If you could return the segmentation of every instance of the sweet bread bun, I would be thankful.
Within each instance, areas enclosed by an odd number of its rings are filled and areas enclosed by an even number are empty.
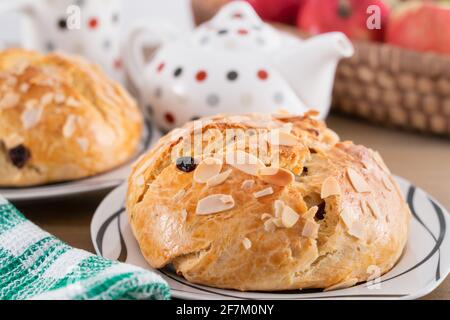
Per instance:
[[[388,169],[378,153],[348,141],[340,142],[339,137],[322,123],[313,119],[311,112],[302,116],[253,114],[238,116],[217,116],[190,123],[162,138],[150,152],[137,162],[129,179],[127,210],[132,228],[145,258],[152,267],[161,268],[172,263],[180,275],[192,282],[221,288],[270,291],[309,288],[333,289],[347,287],[384,273],[391,269],[399,258],[407,240],[410,211]],[[266,148],[260,148],[256,162],[252,139],[255,135],[261,137]],[[239,133],[224,138],[219,144],[218,136],[232,130]],[[243,161],[230,157],[234,149]],[[186,146],[196,146],[192,154]]]
[[[45,55],[19,49],[13,49],[0,52],[0,186],[28,186],[82,178],[103,172],[122,164],[135,154],[140,138],[143,120],[135,103],[121,87],[109,79],[98,67],[78,58],[65,56],[57,54]]]

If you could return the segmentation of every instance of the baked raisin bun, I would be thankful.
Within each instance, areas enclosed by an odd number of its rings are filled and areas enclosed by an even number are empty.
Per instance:
[[[242,290],[269,291],[314,288],[334,289],[347,287],[366,280],[373,275],[375,270],[382,274],[391,269],[400,257],[407,240],[410,212],[390,172],[377,152],[349,141],[339,141],[339,137],[322,122],[316,121],[311,112],[302,116],[282,114],[272,115],[251,114],[235,116],[219,115],[188,124],[162,138],[151,151],[136,163],[128,182],[127,209],[129,220],[144,257],[153,268],[161,268],[171,263],[178,273],[191,282],[215,287]],[[255,141],[262,141],[255,150]]]
[[[134,100],[117,84],[110,80],[98,67],[78,58],[56,54],[44,55],[19,49],[0,51],[0,186],[29,186],[76,179],[87,177],[106,171],[122,164],[134,156],[140,140],[143,120]]]

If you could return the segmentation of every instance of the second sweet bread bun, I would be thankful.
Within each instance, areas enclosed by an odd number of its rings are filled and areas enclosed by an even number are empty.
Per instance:
[[[13,49],[0,52],[0,186],[29,186],[83,178],[104,172],[124,163],[134,155],[140,140],[143,122],[141,114],[134,100],[117,84],[109,79],[98,67],[79,58],[55,54],[45,55],[19,49]]]
[[[158,268],[173,264],[177,272],[191,282],[222,288],[268,291],[313,288],[335,289],[347,287],[383,274],[392,268],[400,257],[407,240],[410,212],[395,181],[378,153],[348,141],[341,142],[336,134],[307,114],[303,116],[250,114],[239,116],[218,116],[191,123],[170,133],[136,164],[129,180],[127,207],[130,223],[144,256],[152,267]],[[233,153],[242,157],[243,162],[233,157]],[[255,150],[260,160],[255,160]],[[253,148],[258,140],[259,148]]]

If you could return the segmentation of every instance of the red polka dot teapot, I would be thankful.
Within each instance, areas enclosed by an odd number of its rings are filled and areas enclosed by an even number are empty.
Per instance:
[[[318,110],[322,118],[326,116],[329,109],[336,65],[341,58],[353,55],[352,43],[341,33],[331,33],[318,36],[304,41],[277,30],[262,21],[247,2],[233,1],[221,9],[213,19],[197,28],[192,34],[184,35],[168,25],[139,25],[132,29],[126,49],[125,62],[133,82],[138,89],[142,103],[148,113],[161,128],[167,130],[199,117],[221,113],[239,113],[256,112],[273,113],[280,108],[293,113],[301,113],[311,108]],[[146,62],[143,48],[154,50],[149,62]]]

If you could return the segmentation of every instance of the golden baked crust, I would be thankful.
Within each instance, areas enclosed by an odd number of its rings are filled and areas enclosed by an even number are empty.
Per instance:
[[[202,119],[203,125],[195,129],[193,122],[164,136],[151,151],[137,162],[129,179],[127,210],[132,228],[144,256],[152,267],[159,268],[172,263],[178,272],[191,282],[223,288],[242,290],[282,290],[306,288],[323,288],[334,289],[349,286],[390,270],[399,259],[407,239],[410,211],[389,171],[378,153],[348,141],[339,142],[339,137],[322,123],[311,118],[309,113],[303,116],[275,116],[252,114],[240,116],[218,116]],[[222,183],[213,187],[194,181],[195,171],[187,173],[179,170],[172,160],[182,154],[180,147],[187,138],[216,129],[221,132],[231,128],[245,130],[251,128],[285,128],[299,139],[295,146],[278,146],[279,166],[295,174],[295,180],[284,186],[266,183],[260,177],[247,174],[224,162],[222,172],[232,169],[231,175]],[[234,207],[222,212],[206,215],[197,214],[200,199],[216,194],[230,195],[234,200]],[[293,226],[285,227],[275,216],[278,200],[300,216]],[[269,166],[275,148],[268,142],[269,150],[264,162]],[[272,187],[273,193],[257,198],[254,193]],[[213,145],[214,135],[206,135],[203,146]],[[253,180],[253,184],[244,181]]]
[[[75,179],[86,177],[114,168],[132,157],[139,143],[142,127],[142,117],[134,101],[119,85],[108,79],[98,67],[78,58],[56,54],[44,55],[19,49],[12,49],[0,52],[0,186],[28,186]]]

